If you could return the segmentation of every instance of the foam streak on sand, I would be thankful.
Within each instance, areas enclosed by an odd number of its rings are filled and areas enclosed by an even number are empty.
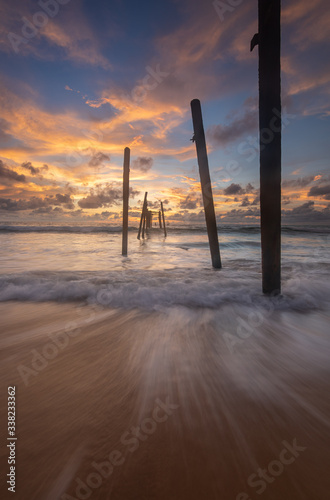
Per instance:
[[[82,498],[83,491],[87,492],[85,498],[127,500],[139,498],[165,500],[236,499],[241,492],[247,492],[249,498],[256,499],[257,487],[251,484],[250,476],[270,466],[280,456],[284,441],[292,445],[295,441],[306,449],[271,482],[267,482],[266,500],[326,500],[329,488],[328,472],[330,427],[328,417],[330,409],[328,400],[330,340],[328,329],[329,313],[320,311],[305,313],[275,310],[231,352],[224,336],[225,331],[237,336],[237,307],[229,304],[217,310],[177,308],[161,312],[121,311],[55,304],[17,304],[9,302],[0,306],[0,313],[4,323],[2,338],[6,339],[0,377],[2,390],[9,384],[18,386],[17,407],[19,428],[18,483],[17,499],[54,500],[60,498]],[[63,335],[68,323],[79,322],[79,330],[53,358],[44,346],[50,343],[49,330]],[[156,400],[180,406],[148,436]],[[108,461],[112,450],[119,450],[125,460],[104,478],[92,465]],[[17,369],[20,364],[37,371],[25,386]],[[48,360],[46,368],[33,364],[33,350]],[[240,318],[248,324],[251,309],[247,306],[240,309]],[[127,446],[128,438],[134,438],[139,446]],[[126,432],[126,445],[121,439]],[[24,483],[24,492],[18,485]]]

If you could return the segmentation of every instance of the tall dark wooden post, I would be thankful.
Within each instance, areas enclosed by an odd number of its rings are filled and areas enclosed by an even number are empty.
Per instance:
[[[260,200],[261,222],[262,270],[262,282],[263,292],[269,294],[276,294],[281,292],[281,69],[280,60],[281,38],[280,16],[281,10],[281,0],[259,0],[258,8],[259,30],[257,41],[259,48],[259,115],[260,137]],[[276,128],[273,126],[276,119]]]
[[[191,101],[191,107],[194,131],[194,140],[196,144],[196,148],[199,168],[205,216],[211,255],[212,265],[215,268],[221,268],[221,262],[218,238],[217,229],[212,190],[209,169],[202,115],[200,102],[197,98]]]
[[[147,207],[147,192],[145,192],[145,195],[142,210],[141,215],[139,228],[138,232],[137,239],[140,239],[141,232],[143,224],[145,218],[145,214]],[[143,236],[144,238],[144,234],[143,232]]]
[[[167,233],[165,221],[164,211],[163,206],[163,202],[161,202],[161,208],[162,218],[164,233],[165,238],[167,237]]]
[[[129,182],[130,160],[130,150],[127,146],[124,151],[123,177],[123,217],[122,240],[122,255],[127,257],[128,237],[128,221],[129,199]]]
[[[159,226],[161,230],[162,228],[162,224],[161,215],[161,211],[159,211]]]

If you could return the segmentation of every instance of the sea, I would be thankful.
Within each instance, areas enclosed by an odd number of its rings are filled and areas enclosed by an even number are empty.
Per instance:
[[[84,301],[88,304],[127,309],[138,308],[146,310],[157,310],[173,306],[190,308],[203,307],[216,309],[227,303],[250,306],[262,305],[270,301],[276,309],[310,310],[327,308],[329,304],[330,280],[330,229],[326,227],[282,227],[282,295],[276,298],[266,299],[261,292],[261,252],[259,227],[242,225],[219,227],[219,240],[222,263],[222,270],[212,269],[206,230],[202,227],[168,227],[166,239],[162,230],[154,228],[143,239],[137,240],[137,228],[129,228],[128,257],[121,256],[121,228],[104,225],[16,225],[0,224],[1,255],[0,260],[0,301],[69,302]]]

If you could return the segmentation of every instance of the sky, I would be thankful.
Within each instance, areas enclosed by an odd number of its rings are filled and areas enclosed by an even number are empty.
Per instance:
[[[250,51],[250,42],[257,29],[257,0],[164,0],[160,2],[140,0],[1,0],[0,5],[0,223],[86,224],[120,224],[122,211],[122,176],[124,147],[131,148],[130,195],[130,224],[135,225],[139,221],[144,192],[148,191],[149,207],[157,210],[162,199],[169,224],[201,224],[204,218],[195,146],[191,140],[193,134],[190,101],[196,97],[201,101],[217,220],[219,224],[257,224],[259,220],[258,50]],[[282,169],[282,224],[330,224],[329,119],[330,68],[329,64],[330,12],[328,0],[282,0],[282,96],[283,116]]]

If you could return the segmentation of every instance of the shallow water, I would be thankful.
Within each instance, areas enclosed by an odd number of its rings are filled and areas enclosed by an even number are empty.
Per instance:
[[[135,231],[129,231],[129,255],[126,259],[121,256],[121,234],[116,229],[106,233],[104,227],[34,227],[0,226],[1,259],[0,264],[0,301],[13,300],[27,300],[38,301],[51,300],[64,302],[80,300],[110,307],[156,309],[177,304],[189,307],[218,307],[229,301],[243,304],[264,302],[261,293],[260,236],[258,228],[248,227],[223,228],[219,233],[223,269],[219,271],[212,270],[206,232],[201,229],[170,229],[166,240],[161,232],[152,230],[146,240],[137,241]],[[330,273],[329,234],[318,231],[314,228],[301,230],[285,228],[283,232],[282,251],[282,267],[283,299],[276,302],[275,307],[296,307],[308,309],[315,306],[326,307],[330,290]]]

